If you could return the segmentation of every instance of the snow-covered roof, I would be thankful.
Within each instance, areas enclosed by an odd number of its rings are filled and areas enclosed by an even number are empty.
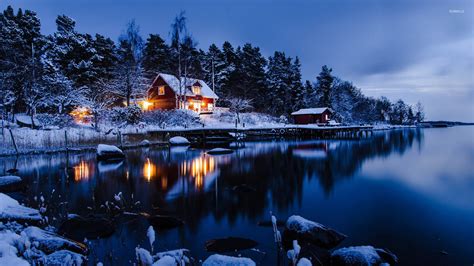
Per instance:
[[[197,82],[200,84],[201,88],[201,93],[200,95],[207,98],[215,98],[215,99],[219,98],[212,90],[203,80],[192,78],[187,78],[181,77],[182,84],[186,83],[185,95],[188,96],[196,96],[196,94],[194,94],[190,88],[193,85]],[[180,93],[179,85],[180,85],[178,78],[171,74],[159,73],[155,80],[159,77],[161,77],[170,87],[176,94]]]
[[[333,112],[330,108],[326,107],[323,107],[319,108],[307,108],[301,109],[290,114],[293,115],[299,115],[316,114],[321,114],[325,111],[328,110],[332,113]]]

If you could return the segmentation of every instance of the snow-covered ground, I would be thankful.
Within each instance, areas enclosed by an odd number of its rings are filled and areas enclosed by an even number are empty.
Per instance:
[[[130,144],[139,145],[141,140],[136,143],[128,142],[126,136],[132,134],[145,134],[150,131],[167,131],[172,130],[181,131],[185,131],[197,129],[233,129],[237,128],[242,130],[249,129],[265,129],[284,130],[287,128],[323,129],[328,128],[334,129],[334,126],[328,127],[313,125],[296,125],[287,123],[286,119],[274,117],[267,114],[253,112],[240,114],[240,123],[236,124],[236,114],[223,110],[218,109],[212,114],[199,115],[195,114],[194,120],[189,118],[184,119],[178,116],[192,116],[192,114],[180,112],[171,112],[167,115],[160,114],[160,119],[154,121],[149,116],[146,121],[135,125],[115,124],[110,121],[105,121],[101,124],[99,132],[90,126],[79,125],[61,128],[51,125],[46,128],[37,130],[26,127],[19,127],[9,123],[4,123],[9,125],[17,147],[20,153],[24,153],[42,151],[48,151],[65,150],[66,146],[66,134],[67,136],[67,147],[70,149],[85,148],[92,148],[101,143],[117,145],[126,144]],[[12,139],[8,129],[3,129],[0,138],[0,154],[14,154],[16,153]],[[397,126],[382,124],[373,126],[375,130],[384,130],[411,126]],[[338,128],[346,128],[351,126],[345,126],[339,125]],[[176,121],[188,121],[182,124]],[[25,118],[25,122],[29,121]]]

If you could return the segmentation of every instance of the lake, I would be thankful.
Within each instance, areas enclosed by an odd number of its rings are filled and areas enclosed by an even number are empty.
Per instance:
[[[247,256],[262,265],[276,265],[276,252],[271,228],[258,226],[258,221],[270,220],[270,212],[283,221],[295,213],[349,235],[339,246],[366,245],[387,248],[399,256],[400,265],[472,265],[474,261],[474,127],[453,127],[451,128],[394,130],[375,132],[372,137],[360,140],[277,140],[240,143],[234,154],[207,156],[204,149],[178,147],[174,148],[148,148],[127,150],[125,161],[111,164],[97,163],[94,153],[39,155],[0,158],[0,173],[6,174],[6,170],[15,167],[20,171],[16,174],[28,181],[27,191],[9,194],[29,206],[38,207],[38,197],[44,196],[51,225],[59,225],[61,218],[70,213],[83,215],[106,212],[105,202],[114,202],[114,196],[121,192],[124,200],[121,204],[130,212],[167,213],[185,220],[185,226],[169,230],[157,231],[154,251],[187,247],[195,259],[203,260],[210,255],[204,248],[206,240],[231,236],[250,238],[260,243],[255,250],[247,250],[228,254]],[[106,239],[87,239],[93,251],[89,255],[90,264],[100,261],[107,265],[126,265],[135,261],[135,249],[138,245],[149,249],[146,233],[149,224],[145,218],[118,219],[115,233]]]

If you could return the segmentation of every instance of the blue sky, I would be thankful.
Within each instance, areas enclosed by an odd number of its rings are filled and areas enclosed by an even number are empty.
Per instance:
[[[0,6],[3,10],[7,5],[36,11],[41,19],[43,33],[48,34],[55,31],[55,19],[58,14],[66,14],[76,20],[78,32],[101,33],[116,40],[128,21],[134,18],[140,26],[144,38],[150,33],[158,33],[167,39],[172,18],[184,9],[188,18],[188,28],[197,40],[200,48],[206,49],[212,42],[220,46],[226,40],[237,46],[248,42],[260,47],[265,56],[269,56],[276,50],[284,51],[291,56],[300,56],[304,79],[315,79],[322,65],[326,64],[333,68],[335,75],[351,81],[368,95],[375,96],[384,95],[394,100],[400,98],[412,104],[419,100],[424,104],[428,119],[442,119],[474,121],[474,1],[448,1],[434,0],[430,1],[346,0],[272,0],[223,0],[189,1],[175,0],[158,1],[144,0],[78,0],[74,1],[54,0],[0,0]]]

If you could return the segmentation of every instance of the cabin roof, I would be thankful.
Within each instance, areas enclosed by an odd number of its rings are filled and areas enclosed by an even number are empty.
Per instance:
[[[317,114],[321,114],[325,111],[327,110],[332,113],[334,112],[329,108],[327,107],[321,107],[319,108],[304,108],[299,110],[292,113],[290,114],[293,115],[306,115],[311,114],[315,115]]]
[[[189,88],[198,82],[201,87],[201,93],[200,95],[207,98],[212,98],[216,99],[219,98],[212,90],[203,80],[192,78],[187,78],[181,77],[182,85],[183,86],[185,80],[186,80],[185,89],[184,89],[186,97],[187,96],[195,96],[197,95],[192,92],[193,91]],[[179,85],[180,85],[178,78],[171,74],[159,73],[155,79],[155,80],[161,77],[170,87],[176,94],[180,93]]]

